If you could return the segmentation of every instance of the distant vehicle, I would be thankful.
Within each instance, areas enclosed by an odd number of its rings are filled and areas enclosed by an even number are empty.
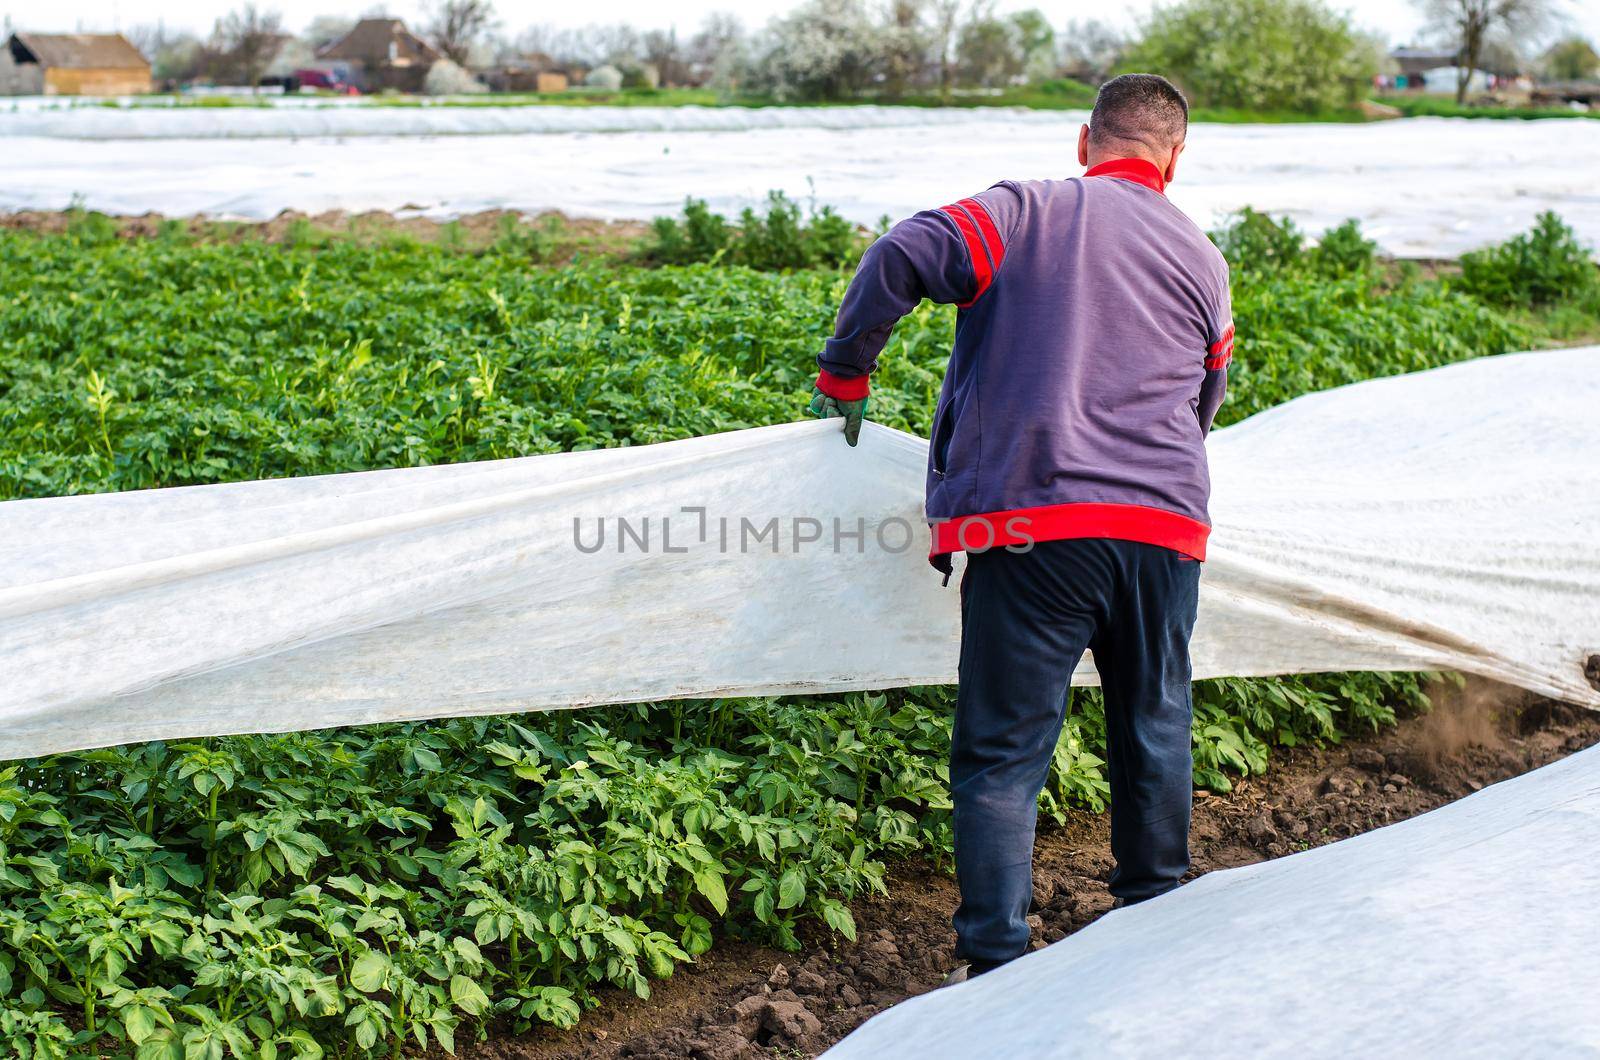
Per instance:
[[[335,92],[346,95],[360,95],[359,90],[355,86],[344,80],[338,71],[315,69],[296,70],[287,80],[291,83],[286,86],[286,91],[295,91],[301,88],[309,88]]]

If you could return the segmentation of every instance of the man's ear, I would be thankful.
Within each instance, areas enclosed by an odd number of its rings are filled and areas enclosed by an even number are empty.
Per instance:
[[[1172,149],[1166,164],[1163,177],[1165,183],[1171,183],[1175,178],[1176,171],[1179,157],[1182,153],[1186,144],[1181,142]]]
[[[1086,124],[1081,127],[1078,139],[1078,160],[1080,165],[1087,167],[1089,158],[1088,145],[1090,130],[1089,126]]]

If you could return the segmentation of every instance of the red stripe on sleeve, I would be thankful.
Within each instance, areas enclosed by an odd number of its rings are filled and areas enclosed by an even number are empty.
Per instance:
[[[993,272],[997,274],[1004,258],[1005,248],[991,215],[981,201],[974,198],[968,198],[960,201],[959,205],[966,207],[976,222],[985,241],[991,261]]]
[[[985,251],[982,239],[971,217],[958,205],[949,205],[939,208],[953,220],[961,234],[969,252],[976,280],[976,289],[971,299],[956,304],[963,308],[971,306],[985,291],[992,280],[992,272],[988,255]]]
[[[1204,366],[1208,371],[1224,368],[1231,362],[1235,334],[1233,325],[1229,324],[1221,339],[1211,345]]]

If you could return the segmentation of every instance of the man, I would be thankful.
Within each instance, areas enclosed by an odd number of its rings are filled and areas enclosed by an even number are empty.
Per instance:
[[[1069,702],[1069,679],[1086,648],[1093,652],[1106,698],[1114,867],[1109,886],[1120,905],[1148,900],[1176,886],[1187,869],[1192,775],[1189,642],[1207,536],[1209,480],[1203,441],[1223,397],[1233,338],[1226,262],[1201,231],[1164,197],[1185,144],[1188,104],[1171,84],[1159,76],[1132,73],[1105,83],[1078,141],[1079,179],[999,183],[986,192],[901,222],[867,251],[840,308],[835,335],[820,354],[813,412],[844,416],[847,439],[854,446],[866,407],[870,374],[895,322],[925,298],[961,306],[930,445],[926,514],[934,525],[933,562],[949,576],[951,552],[965,551],[960,682],[950,765],[960,906],[954,918],[959,954],[978,975],[1026,951],[1036,807]]]

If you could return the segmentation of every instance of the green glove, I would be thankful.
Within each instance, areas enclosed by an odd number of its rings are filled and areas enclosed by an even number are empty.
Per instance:
[[[841,400],[827,395],[819,388],[814,387],[809,409],[812,414],[821,418],[843,417],[845,421],[844,432],[847,443],[853,447],[857,445],[862,425],[867,409],[869,399],[865,397],[858,400]]]

